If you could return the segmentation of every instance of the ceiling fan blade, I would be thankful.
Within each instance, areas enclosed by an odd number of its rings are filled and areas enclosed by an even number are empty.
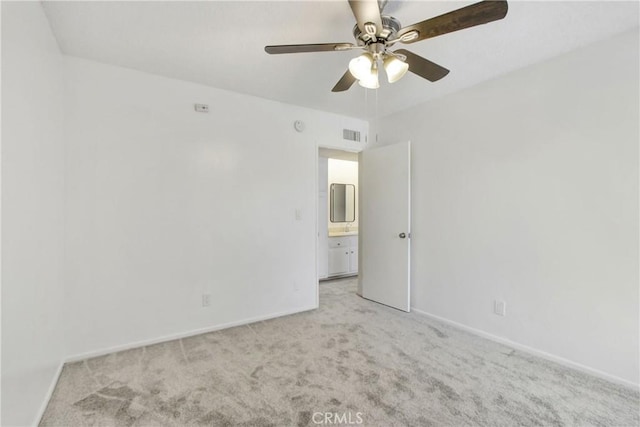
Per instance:
[[[356,81],[356,79],[351,73],[348,69],[345,73],[337,83],[332,90],[332,92],[340,92],[348,90]]]
[[[377,0],[349,0],[349,4],[356,19],[358,27],[362,33],[366,33],[365,24],[372,23],[376,25],[376,31],[375,35],[379,34],[383,28],[379,5]]]
[[[308,44],[286,45],[265,46],[265,51],[270,54],[284,54],[295,53],[312,52],[335,51],[347,50],[358,47],[350,43],[324,43],[322,44]]]
[[[432,82],[438,81],[444,77],[449,73],[449,70],[424,58],[407,50],[401,49],[393,52],[399,54],[406,56],[406,63],[409,64],[409,71]]]
[[[417,23],[401,29],[398,33],[397,38],[401,39],[402,36],[412,31],[418,31],[417,37],[401,42],[406,43],[411,43],[468,28],[502,19],[506,16],[508,9],[507,1],[502,0],[500,1],[482,1],[442,15]]]

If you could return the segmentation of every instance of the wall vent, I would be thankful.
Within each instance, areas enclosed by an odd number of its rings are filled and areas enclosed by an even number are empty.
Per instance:
[[[360,136],[360,132],[358,131],[347,129],[343,129],[343,139],[358,142],[360,142],[361,138]]]

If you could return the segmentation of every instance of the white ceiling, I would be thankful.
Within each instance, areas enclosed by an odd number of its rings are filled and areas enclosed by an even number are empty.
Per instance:
[[[386,115],[540,61],[593,42],[638,27],[639,3],[602,1],[574,2],[511,1],[506,18],[500,21],[403,46],[451,70],[450,74],[440,81],[432,83],[410,74],[391,86],[385,80],[377,92],[354,85],[348,92],[332,93],[331,89],[346,70],[347,64],[357,51],[269,55],[264,52],[263,45],[336,42],[353,42],[352,31],[354,20],[347,0],[318,2],[306,1],[115,2],[72,1],[68,2],[44,2],[44,8],[63,53],[71,55],[292,104],[364,118]],[[384,11],[399,19],[404,26],[471,4],[475,1],[391,1]]]

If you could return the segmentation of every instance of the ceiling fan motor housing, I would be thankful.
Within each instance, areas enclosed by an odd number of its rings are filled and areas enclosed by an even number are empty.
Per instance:
[[[385,41],[395,38],[395,36],[401,28],[400,21],[394,17],[386,15],[381,16],[383,28],[377,32],[376,36],[377,42],[381,39]],[[358,45],[363,46],[373,42],[374,40],[372,36],[360,30],[357,24],[353,28],[353,33]]]

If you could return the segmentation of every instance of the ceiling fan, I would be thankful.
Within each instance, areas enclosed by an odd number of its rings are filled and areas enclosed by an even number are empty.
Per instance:
[[[264,46],[267,54],[279,54],[311,52],[342,51],[356,49],[364,50],[364,53],[350,61],[348,69],[331,91],[336,92],[347,91],[357,80],[361,86],[372,89],[379,88],[378,67],[380,61],[383,65],[389,82],[393,83],[399,80],[409,71],[432,82],[439,80],[448,74],[449,70],[405,49],[389,50],[397,43],[408,44],[471,27],[499,20],[505,17],[508,10],[507,1],[482,1],[424,21],[405,27],[394,17],[381,14],[388,0],[349,0],[349,4],[357,22],[352,32],[357,43],[330,43]]]

